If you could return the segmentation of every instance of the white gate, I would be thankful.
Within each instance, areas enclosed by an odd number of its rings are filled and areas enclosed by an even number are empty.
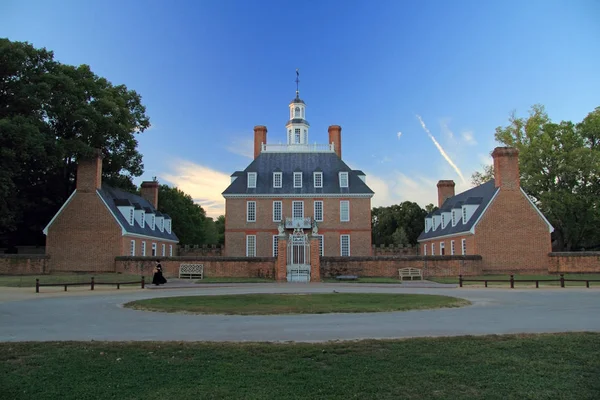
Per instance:
[[[287,258],[288,262],[287,269],[287,282],[297,282],[308,283],[310,280],[310,243],[307,235],[303,231],[302,229],[295,229],[293,233],[289,235],[287,250]]]

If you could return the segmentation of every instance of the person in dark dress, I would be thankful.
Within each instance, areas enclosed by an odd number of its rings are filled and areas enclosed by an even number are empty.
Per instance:
[[[154,269],[154,273],[152,283],[155,285],[165,284],[167,281],[164,277],[162,267],[159,260],[155,260],[156,264]]]

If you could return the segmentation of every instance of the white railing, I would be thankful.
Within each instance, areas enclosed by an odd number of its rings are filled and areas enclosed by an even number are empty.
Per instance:
[[[310,217],[298,218],[286,217],[285,220],[285,228],[287,229],[291,228],[310,229],[311,227],[311,219]]]
[[[328,144],[280,144],[268,144],[262,143],[261,152],[334,152],[334,143]]]

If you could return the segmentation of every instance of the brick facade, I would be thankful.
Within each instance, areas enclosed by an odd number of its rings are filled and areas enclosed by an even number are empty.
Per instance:
[[[246,235],[256,235],[256,255],[260,257],[273,257],[273,236],[278,234],[277,226],[279,222],[273,222],[273,201],[282,201],[282,219],[292,216],[292,201],[304,201],[304,216],[314,219],[314,200],[323,201],[323,221],[318,223],[318,234],[324,236],[324,256],[340,256],[340,235],[346,234],[350,235],[350,255],[371,255],[371,207],[370,198],[327,198],[318,197],[312,198],[302,197],[300,198],[226,198],[225,247],[227,256],[240,257],[246,257]],[[340,222],[340,204],[341,200],[348,200],[350,208],[350,222]],[[247,222],[247,201],[256,201],[256,222]]]

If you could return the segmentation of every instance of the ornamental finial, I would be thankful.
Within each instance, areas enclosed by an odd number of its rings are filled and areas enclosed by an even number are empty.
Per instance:
[[[299,95],[299,70],[298,67],[296,70],[296,74],[297,76],[295,81],[297,85],[296,95],[298,99]]]

